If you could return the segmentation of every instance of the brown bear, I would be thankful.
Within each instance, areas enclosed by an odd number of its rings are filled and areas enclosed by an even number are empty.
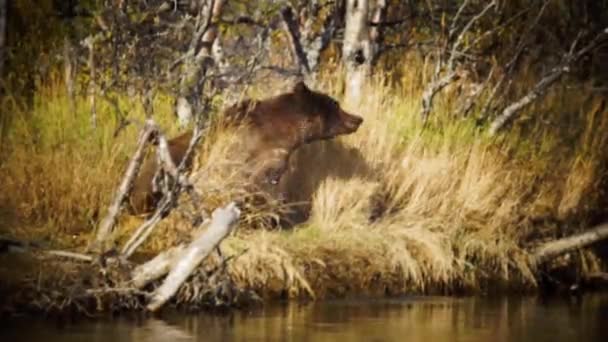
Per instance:
[[[128,212],[134,215],[146,214],[154,210],[157,203],[162,198],[162,193],[154,191],[152,183],[158,168],[157,163],[157,158],[154,156],[145,160],[142,165],[139,173],[134,183],[129,199]],[[168,147],[172,159],[177,167],[183,158],[192,138],[193,131],[188,131],[168,141]],[[190,166],[191,162],[185,165]]]
[[[245,162],[249,167],[249,177],[253,183],[268,191],[275,192],[281,178],[287,169],[290,156],[299,146],[320,140],[331,139],[337,136],[354,133],[363,122],[362,118],[344,111],[336,100],[325,94],[311,90],[300,80],[291,91],[265,100],[256,100],[248,99],[225,109],[223,117],[227,123],[244,128],[243,140],[241,144],[244,148]],[[152,179],[157,169],[156,160],[149,160],[143,165],[139,176],[135,183],[130,202],[130,210],[132,214],[141,214],[153,210],[161,195],[153,193]],[[193,132],[187,132],[169,141],[169,149],[175,163],[179,163],[184,156]]]

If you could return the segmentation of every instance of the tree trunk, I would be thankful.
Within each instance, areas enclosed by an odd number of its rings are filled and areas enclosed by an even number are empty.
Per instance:
[[[307,56],[302,45],[301,32],[296,19],[290,6],[286,6],[280,10],[281,16],[284,24],[284,28],[290,40],[290,46],[292,53],[298,64],[300,74],[306,76],[311,72]]]
[[[346,0],[345,27],[343,49],[343,61],[346,68],[346,86],[345,93],[347,100],[359,102],[361,98],[361,93],[364,82],[370,71],[371,61],[371,49],[368,20],[369,4],[368,0]]]
[[[226,0],[207,0],[206,6],[212,6],[211,8],[207,7],[199,12],[194,35],[187,54],[191,54],[186,63],[186,69],[183,73],[180,84],[180,88],[175,110],[180,126],[184,127],[192,121],[193,116],[198,110],[197,99],[200,95],[199,83],[204,76],[208,64],[207,61],[213,58],[212,48],[218,36],[219,31],[218,24]]]

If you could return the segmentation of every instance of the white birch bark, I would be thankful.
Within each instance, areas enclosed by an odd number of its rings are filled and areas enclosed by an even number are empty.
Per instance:
[[[179,288],[187,279],[190,275],[211,252],[218,246],[220,242],[230,234],[234,228],[236,222],[240,216],[240,212],[235,203],[230,203],[227,207],[216,209],[212,215],[212,220],[208,229],[189,245],[186,250],[182,253],[179,260],[174,266],[162,285],[155,291],[150,302],[146,308],[152,312],[157,310],[175,295]]]
[[[345,93],[347,101],[358,103],[361,99],[361,94],[363,85],[370,71],[371,51],[368,20],[369,4],[369,0],[346,0],[345,29],[343,47],[343,61],[346,68],[346,86]]]
[[[180,91],[176,103],[175,112],[178,118],[179,125],[183,127],[188,125],[193,120],[193,103],[191,103],[192,97],[201,94],[195,94],[199,78],[205,76],[201,73],[206,67],[205,61],[213,57],[212,48],[216,41],[219,31],[217,24],[221,16],[225,0],[207,0],[205,5],[201,6],[202,10],[198,14],[196,29],[188,52],[185,52],[191,56],[186,63],[186,67],[180,83]]]

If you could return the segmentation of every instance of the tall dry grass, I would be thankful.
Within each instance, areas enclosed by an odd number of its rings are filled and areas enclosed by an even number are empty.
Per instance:
[[[487,284],[521,287],[536,287],[536,271],[528,258],[528,246],[542,238],[553,238],[585,227],[593,213],[601,209],[598,192],[605,170],[605,140],[600,130],[608,121],[602,98],[563,88],[554,90],[546,99],[524,113],[524,117],[540,112],[542,121],[552,114],[552,122],[567,121],[564,126],[539,123],[529,118],[529,123],[519,122],[512,133],[498,139],[489,138],[472,120],[453,119],[448,101],[439,100],[432,127],[423,131],[418,121],[418,97],[412,95],[413,86],[406,79],[399,90],[382,86],[383,79],[370,82],[360,103],[345,103],[346,107],[363,116],[366,122],[356,134],[330,142],[317,143],[304,148],[295,155],[290,175],[290,199],[309,202],[310,218],[292,231],[251,233],[232,241],[236,250],[248,249],[231,267],[234,276],[248,286],[294,295],[310,292],[311,287],[318,295],[355,292],[392,293],[484,288]],[[557,230],[555,222],[573,222],[577,224],[567,232]],[[319,88],[334,94],[338,93],[328,84],[319,84]],[[572,99],[567,103],[560,101],[564,96]]]
[[[424,71],[405,74],[397,86],[389,86],[381,76],[369,81],[359,103],[342,103],[345,108],[364,117],[365,121],[358,133],[327,142],[319,142],[304,147],[293,156],[287,180],[289,200],[306,220],[289,229],[269,229],[277,215],[287,209],[271,202],[263,207],[249,207],[237,234],[224,242],[224,254],[242,254],[231,262],[228,270],[237,283],[271,295],[298,296],[340,295],[354,292],[376,294],[484,288],[488,283],[529,287],[536,286],[535,270],[528,260],[527,247],[540,239],[558,236],[558,222],[576,222],[581,228],[599,209],[603,196],[595,191],[605,178],[607,141],[602,132],[608,121],[604,100],[576,89],[556,88],[520,117],[509,133],[490,139],[472,118],[453,118],[454,99],[438,97],[430,126],[423,130],[418,120],[419,100]],[[99,127],[91,129],[86,99],[77,97],[75,112],[69,112],[69,102],[59,81],[39,87],[31,110],[24,110],[15,100],[5,99],[14,115],[3,142],[0,176],[4,181],[0,199],[1,216],[16,218],[10,230],[31,236],[62,236],[79,231],[83,239],[89,237],[107,203],[133,149],[137,129],[132,127],[115,139],[112,106],[99,104]],[[231,200],[248,196],[238,172],[239,163],[230,158],[235,135],[216,129],[210,132],[199,151],[192,177],[204,197],[204,209],[208,211]],[[177,211],[164,222],[145,247],[152,252],[172,245],[189,228],[187,219]],[[177,132],[171,119],[170,101],[160,97],[155,104],[161,124],[171,133]],[[338,97],[341,91],[335,78],[327,74],[313,87]],[[122,104],[134,118],[144,116],[137,100],[121,98]],[[120,229],[122,239],[127,236],[137,222],[127,218]]]
[[[91,232],[102,214],[134,148],[139,128],[132,124],[116,136],[117,116],[114,107],[108,102],[97,99],[98,122],[96,128],[91,124],[90,104],[85,96],[76,96],[73,103],[68,97],[62,81],[57,77],[52,77],[48,83],[39,84],[29,104],[23,99],[6,95],[1,101],[4,115],[0,153],[0,177],[2,181],[2,190],[0,194],[0,213],[2,221],[7,223],[1,230],[9,233],[38,238],[42,236],[59,241],[66,236]],[[120,107],[132,118],[141,121],[144,115],[138,100],[119,96]],[[161,113],[169,113],[169,102],[161,98],[155,104]],[[157,119],[167,127],[170,116],[161,116]]]

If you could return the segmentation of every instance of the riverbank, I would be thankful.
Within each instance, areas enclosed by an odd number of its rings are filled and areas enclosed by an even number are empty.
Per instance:
[[[225,291],[222,305],[239,305],[262,299],[294,298],[319,299],[357,295],[372,295],[482,293],[492,289],[536,291],[548,269],[531,262],[530,253],[538,244],[585,230],[604,216],[607,139],[603,133],[608,121],[604,100],[578,89],[557,88],[529,110],[535,117],[534,121],[524,114],[509,133],[494,139],[487,136],[475,117],[454,119],[449,98],[439,99],[428,127],[423,130],[418,117],[421,75],[411,74],[397,88],[384,86],[381,79],[370,83],[360,104],[344,103],[345,107],[366,119],[359,132],[338,141],[309,145],[297,153],[290,176],[291,201],[310,203],[300,207],[309,219],[289,229],[280,229],[269,223],[281,208],[270,206],[259,212],[245,211],[235,234],[221,244],[224,258],[234,257],[222,265],[221,278],[211,289],[204,280],[221,264],[215,254],[175,297],[174,303],[195,308],[214,303],[213,291]],[[132,126],[115,136],[118,120],[113,106],[103,102],[97,109],[100,124],[92,130],[86,98],[77,98],[74,111],[69,111],[70,102],[59,81],[41,86],[30,108],[7,96],[5,103],[15,114],[4,129],[0,175],[6,181],[0,198],[1,234],[18,240],[35,241],[48,248],[81,251],[93,235],[134,148],[138,129]],[[124,282],[135,263],[110,265],[92,264],[43,255],[33,259],[26,254],[17,256],[2,255],[1,272],[14,273],[12,280],[2,275],[6,307],[52,310],[59,308],[87,312],[142,308],[146,292],[130,290]],[[208,212],[233,200],[235,180],[213,169],[222,164],[224,146],[209,139],[203,143],[193,180],[205,196],[202,205]],[[190,222],[177,211],[165,219],[139,251],[139,263],[189,238]],[[555,261],[576,279],[580,274],[604,271],[602,260],[590,249],[574,252]],[[154,107],[159,114],[157,121],[170,137],[176,132],[168,98],[158,97]],[[141,222],[136,218],[122,217],[115,239],[120,247]],[[120,104],[132,117],[144,117],[138,101],[120,97]],[[328,81],[315,87],[336,95],[340,93]],[[562,125],[546,124],[546,120],[566,123]],[[252,89],[253,95],[268,91]]]

